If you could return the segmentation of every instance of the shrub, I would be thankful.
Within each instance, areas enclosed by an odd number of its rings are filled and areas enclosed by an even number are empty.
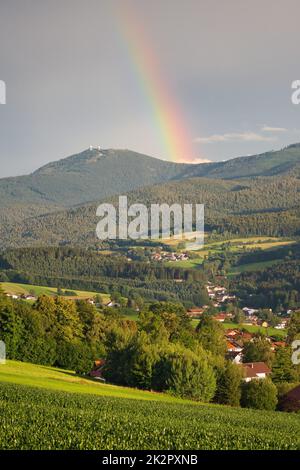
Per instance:
[[[242,389],[241,405],[244,407],[251,408],[266,410],[274,410],[276,407],[278,401],[277,396],[277,388],[270,379],[255,379],[243,384]]]

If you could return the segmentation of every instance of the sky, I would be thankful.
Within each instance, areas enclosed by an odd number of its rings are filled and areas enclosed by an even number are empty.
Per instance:
[[[280,148],[300,140],[300,107],[291,103],[292,82],[300,78],[299,55],[299,24],[300,4],[298,0],[254,0],[247,2],[235,0],[53,0],[0,0],[0,79],[6,83],[6,104],[0,104],[0,177],[26,174],[47,163],[81,151],[91,145],[99,145],[103,148],[126,148],[170,161],[218,161]]]

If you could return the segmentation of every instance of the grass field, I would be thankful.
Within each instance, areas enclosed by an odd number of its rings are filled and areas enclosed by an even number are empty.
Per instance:
[[[279,330],[272,327],[264,327],[253,325],[242,325],[234,323],[229,322],[227,323],[223,322],[222,325],[225,329],[244,329],[249,332],[252,333],[261,333],[265,334],[269,336],[275,335],[280,337],[285,338],[287,334],[287,330]]]
[[[131,398],[145,400],[172,401],[181,401],[165,394],[141,391],[137,389],[122,387],[100,383],[96,380],[77,376],[74,372],[45,366],[19,362],[15,361],[7,361],[6,364],[0,364],[0,382],[4,382],[13,383],[21,385],[27,385],[56,391],[60,391],[107,396]]]
[[[84,449],[88,450],[160,449],[178,450],[185,449],[218,449],[222,450],[235,449],[300,449],[300,420],[296,414],[250,410],[214,405],[189,403],[166,395],[137,391],[122,388],[99,384],[88,384],[86,380],[74,377],[71,373],[43,367],[9,361],[7,365],[0,365],[0,449]]]
[[[5,293],[12,294],[20,295],[24,294],[27,295],[31,292],[34,292],[37,296],[45,294],[46,295],[53,296],[57,295],[57,289],[51,287],[41,286],[26,284],[6,282],[1,282],[0,285]],[[66,296],[66,298],[79,298],[83,299],[92,298],[97,294],[96,292],[75,290],[73,289],[66,289],[76,293],[76,296]],[[104,293],[100,293],[101,296],[104,302],[109,302],[110,296]]]
[[[245,272],[251,272],[263,270],[276,264],[280,262],[282,260],[276,260],[262,261],[260,262],[243,264],[232,268],[228,274],[229,278],[231,275],[231,277],[239,274]]]
[[[231,322],[222,322],[221,325],[222,325],[224,329],[243,329],[251,333],[261,333],[265,334],[269,336],[275,335],[280,337],[285,338],[287,334],[287,330],[279,330],[272,327],[265,328],[260,326],[239,324]],[[193,326],[196,327],[200,320],[194,319],[192,321]]]
[[[226,249],[232,252],[240,252],[252,250],[268,250],[281,247],[295,243],[295,240],[289,240],[272,237],[251,237],[247,238],[241,238],[205,243],[204,249],[193,251],[199,257],[183,261],[177,261],[176,265],[187,268],[196,268],[203,263],[203,259],[210,254],[221,253],[224,249],[224,245],[226,245]],[[244,265],[245,267],[244,271],[248,270],[246,266],[251,270],[255,270],[254,264],[258,265],[258,269],[263,269],[263,264],[259,267],[260,263],[254,263],[251,265]],[[243,266],[238,266],[236,273],[242,272]],[[235,270],[232,270],[231,275],[235,274]],[[169,261],[166,264],[174,263],[175,262]]]

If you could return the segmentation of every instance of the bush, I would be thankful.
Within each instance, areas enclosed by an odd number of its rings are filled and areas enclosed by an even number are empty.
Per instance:
[[[57,352],[57,365],[64,368],[74,370],[77,372],[75,373],[83,374],[87,373],[92,369],[93,363],[93,357],[91,349],[87,345],[80,343],[71,343],[63,341],[58,343]]]
[[[241,403],[242,407],[258,409],[265,410],[275,410],[278,401],[277,396],[277,388],[270,379],[255,379],[251,381],[244,383],[242,387],[242,392]]]
[[[160,390],[169,391],[180,397],[206,402],[210,401],[214,396],[216,388],[216,380],[213,368],[209,365],[204,353],[200,355],[186,349],[177,346],[174,350],[164,354],[160,361],[156,365],[154,374],[160,378],[161,383]]]

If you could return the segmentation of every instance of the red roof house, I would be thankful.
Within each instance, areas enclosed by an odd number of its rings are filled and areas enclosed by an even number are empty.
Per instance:
[[[243,369],[244,381],[248,382],[254,379],[263,379],[267,377],[271,372],[270,368],[264,363],[262,362],[256,362],[252,363],[244,363],[240,365]]]

